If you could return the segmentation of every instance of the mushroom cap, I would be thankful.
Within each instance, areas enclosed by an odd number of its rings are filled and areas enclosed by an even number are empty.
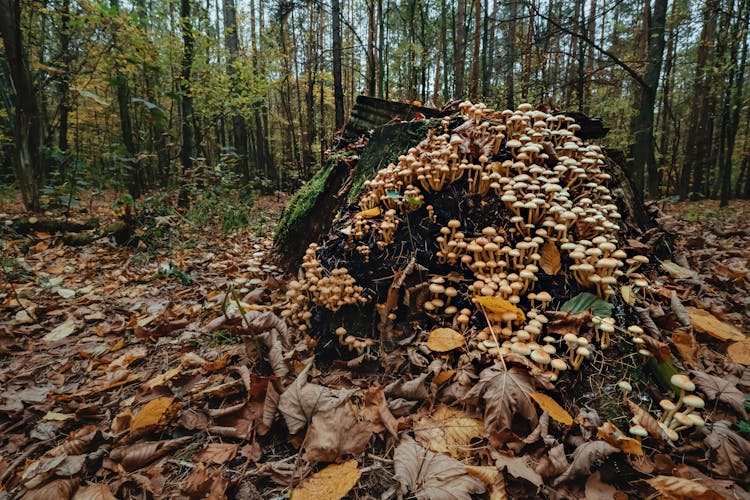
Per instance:
[[[690,427],[693,425],[693,421],[689,418],[689,416],[681,412],[676,412],[673,418],[679,423],[684,426]]]
[[[696,414],[692,413],[686,416],[688,416],[688,417],[692,422],[695,427],[701,427],[705,425],[705,420],[700,416]]]
[[[626,381],[620,381],[619,383],[618,381],[618,386],[621,390],[625,392],[629,392],[632,391],[632,385]]]
[[[531,359],[535,362],[540,364],[545,365],[549,364],[551,360],[550,355],[542,349],[538,349],[531,352]]]
[[[667,436],[670,441],[676,441],[680,438],[679,437],[678,433],[672,429],[668,428],[663,428],[663,430]]]
[[[671,384],[681,389],[686,391],[691,392],[695,390],[695,385],[686,375],[680,374],[676,374],[671,377]]]
[[[340,327],[335,330],[335,333],[339,336],[345,335],[347,332],[347,331],[344,327]]]
[[[677,406],[670,400],[666,399],[662,399],[659,403],[660,406],[664,411],[669,412],[673,410]]]
[[[647,437],[648,433],[646,429],[640,425],[637,424],[629,428],[629,433],[640,437]]]
[[[563,338],[566,342],[573,343],[575,343],[578,339],[578,338],[575,334],[571,333],[567,333]]]
[[[628,327],[628,332],[629,332],[635,335],[641,335],[644,333],[643,329],[636,325],[632,325]]]
[[[589,356],[590,352],[587,348],[583,347],[578,347],[576,350],[576,354],[585,358]]]
[[[705,407],[705,401],[697,395],[693,394],[688,394],[683,397],[683,402],[687,407],[700,409]]]
[[[556,370],[563,371],[567,370],[567,363],[563,360],[559,358],[558,358],[551,360],[551,367]]]

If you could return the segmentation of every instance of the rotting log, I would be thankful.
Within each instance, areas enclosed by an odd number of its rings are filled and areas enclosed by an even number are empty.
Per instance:
[[[327,163],[316,175],[291,198],[277,226],[275,241],[275,263],[288,272],[296,270],[306,249],[311,242],[318,241],[330,230],[338,214],[343,213],[349,204],[358,197],[366,180],[372,178],[375,172],[392,162],[426,137],[429,130],[439,127],[444,118],[453,116],[456,107],[451,106],[441,110],[359,95],[346,127],[338,143],[339,150],[332,154]],[[612,185],[618,203],[627,219],[642,232],[651,229],[653,224],[644,206],[642,198],[638,196],[625,172],[625,159],[621,152],[607,149],[608,171],[613,177]],[[577,134],[585,139],[603,139],[609,131],[598,118],[588,118],[584,113],[567,111],[559,114],[571,115],[582,128]]]

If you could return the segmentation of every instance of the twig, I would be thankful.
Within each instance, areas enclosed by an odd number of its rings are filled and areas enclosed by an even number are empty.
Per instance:
[[[26,308],[22,302],[20,297],[17,292],[14,284],[6,270],[5,265],[6,252],[4,251],[2,255],[2,262],[0,262],[0,268],[5,278],[11,289],[13,296],[20,306],[35,323],[39,322],[38,321],[34,314]]]

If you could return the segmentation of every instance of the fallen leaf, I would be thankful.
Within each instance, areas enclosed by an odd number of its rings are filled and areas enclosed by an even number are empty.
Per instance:
[[[534,389],[534,380],[527,370],[514,366],[507,370],[502,363],[498,363],[493,366],[485,369],[480,374],[480,379],[466,395],[465,400],[473,398],[482,398],[485,402],[485,409],[484,420],[486,433],[496,430],[510,429],[514,415],[522,417],[534,428],[537,424],[537,410],[530,396]]]
[[[746,366],[750,364],[750,337],[743,340],[732,344],[727,349],[727,356],[735,363],[741,364]]]
[[[530,393],[530,397],[538,404],[542,411],[548,412],[550,417],[558,422],[568,426],[572,425],[573,421],[572,416],[553,399],[547,395],[539,392]]]
[[[712,472],[734,479],[746,479],[750,462],[750,442],[732,430],[729,422],[722,420],[706,426],[700,430],[706,435],[704,442],[709,449],[707,454]]]
[[[641,443],[640,441],[626,435],[613,424],[608,421],[597,429],[597,437],[606,441],[610,444],[616,447],[625,453],[637,456],[643,456],[644,454]]]
[[[290,500],[339,500],[347,495],[348,492],[356,485],[360,478],[361,472],[358,468],[356,460],[349,460],[341,464],[333,464],[326,467],[313,475],[300,487],[293,490],[291,494]]]
[[[693,277],[697,274],[691,270],[681,266],[675,263],[670,260],[664,260],[661,264],[662,269],[669,273],[673,278],[680,279],[688,279]]]
[[[358,420],[353,411],[351,404],[345,403],[327,411],[314,413],[305,441],[305,459],[311,462],[333,462],[345,455],[358,455],[363,451],[369,442],[373,432],[371,425],[368,421]]]
[[[71,479],[61,479],[50,482],[40,487],[29,490],[20,497],[23,500],[38,500],[61,499],[71,498],[78,485],[80,482],[80,478],[73,478]]]
[[[594,463],[612,454],[621,452],[619,449],[604,441],[589,441],[583,443],[576,448],[572,455],[572,461],[567,470],[552,483],[555,487],[574,477],[581,474],[589,474],[590,470]]]
[[[76,327],[76,323],[74,317],[69,317],[66,321],[59,325],[51,331],[44,336],[43,339],[48,342],[53,342],[61,340],[74,333]]]
[[[508,301],[499,297],[491,296],[474,296],[473,299],[475,303],[479,304],[488,310],[490,313],[501,314],[508,312],[512,312],[516,313],[516,322],[519,323],[525,321],[525,316],[523,311]]]
[[[556,244],[551,241],[547,241],[542,248],[541,254],[541,258],[538,265],[547,275],[557,275],[561,268],[561,256]]]
[[[167,424],[168,417],[169,413],[175,414],[169,410],[174,400],[172,397],[161,397],[150,401],[141,407],[132,419],[130,423],[130,432],[131,436],[136,437],[153,431]]]
[[[417,499],[444,500],[469,499],[471,494],[482,493],[486,490],[482,481],[469,475],[464,465],[459,461],[444,455],[430,451],[422,447],[409,437],[404,437],[394,452],[394,477],[400,482],[402,493],[412,492]]]
[[[382,387],[373,387],[366,390],[363,395],[365,406],[363,409],[363,413],[376,428],[375,432],[383,432],[379,429],[387,429],[393,437],[398,437],[398,421],[392,413]]]
[[[223,464],[231,460],[236,456],[239,445],[231,443],[209,443],[198,453],[193,457],[193,461],[203,463]]]
[[[691,327],[692,321],[689,313],[680,300],[675,290],[672,289],[670,299],[670,306],[674,314],[677,319],[682,325],[686,327]]]
[[[666,434],[662,428],[658,425],[659,423],[650,413],[631,401],[628,401],[628,404],[634,417],[641,426],[645,428],[648,433],[651,437],[665,441],[668,441]]]
[[[307,378],[312,365],[310,362],[302,371],[291,385],[280,395],[278,409],[284,417],[288,429],[291,434],[295,434],[303,429],[312,420],[314,413],[330,410],[344,403],[348,397],[353,391],[343,391],[339,396],[330,389],[320,385],[308,383]]]
[[[661,494],[677,500],[723,500],[724,497],[707,488],[698,482],[689,479],[660,475],[645,481]]]
[[[540,474],[531,467],[531,461],[529,456],[509,456],[500,452],[496,452],[491,454],[497,468],[501,469],[505,468],[512,477],[525,479],[537,487],[543,486],[543,480]]]
[[[615,500],[615,495],[618,490],[613,486],[602,481],[600,471],[597,471],[587,479],[585,486],[585,500]]]
[[[73,290],[65,288],[56,288],[55,291],[59,296],[65,299],[68,299],[75,296],[76,292]]]
[[[447,352],[465,345],[465,340],[463,335],[457,331],[451,328],[438,328],[431,331],[426,344],[429,349],[434,352]]]
[[[461,410],[444,406],[438,406],[432,414],[421,417],[414,425],[415,439],[419,444],[432,451],[446,454],[454,458],[461,459],[474,455],[475,451],[471,444],[475,440],[481,440],[484,434],[484,426],[481,420],[469,417],[466,413]]]
[[[574,314],[591,310],[590,311],[595,315],[603,318],[612,316],[613,304],[610,303],[601,299],[596,295],[589,292],[582,292],[564,303],[560,309],[562,311],[569,311]]]
[[[116,500],[116,498],[106,484],[101,483],[97,483],[78,489],[78,490],[72,500]]]
[[[433,383],[438,387],[449,381],[455,374],[456,370],[451,369],[449,370],[441,371],[433,377]]]
[[[682,358],[683,362],[690,367],[695,367],[697,364],[697,356],[698,346],[693,335],[691,333],[681,332],[672,332],[672,342]]]
[[[548,333],[563,336],[569,333],[579,335],[582,325],[588,322],[593,315],[587,311],[574,314],[570,312],[556,311],[547,311],[544,315],[548,317],[549,323],[546,325]]]
[[[633,291],[632,285],[625,285],[620,288],[620,292],[623,299],[627,304],[633,306],[636,301],[636,295]]]
[[[466,470],[471,476],[481,480],[486,485],[490,488],[489,493],[489,500],[508,500],[505,484],[505,480],[503,474],[499,471],[497,467],[487,466],[465,466]]]
[[[737,377],[730,375],[726,375],[723,377],[714,376],[694,369],[691,373],[693,377],[692,379],[698,389],[705,394],[709,400],[717,399],[731,407],[747,421],[748,416],[744,408],[745,396],[736,386],[738,381]]]
[[[180,448],[185,444],[192,440],[193,436],[187,436],[170,440],[150,442],[141,442],[131,445],[113,449],[110,453],[110,458],[116,462],[120,463],[127,471],[135,470],[148,464],[159,458]]]
[[[76,418],[75,417],[75,414],[67,414],[55,412],[47,412],[42,418],[47,421],[64,421]]]
[[[376,217],[380,215],[381,211],[380,207],[375,207],[370,209],[361,211],[354,215],[354,217],[360,216],[361,217],[367,219]]]
[[[181,373],[182,368],[182,364],[175,367],[151,379],[144,384],[143,384],[145,388],[150,390],[154,388],[164,384]]]
[[[689,312],[692,324],[696,331],[708,334],[721,340],[727,340],[740,341],[746,339],[745,335],[733,326],[718,319],[709,312],[704,310],[693,307],[688,307],[685,309]]]
[[[429,392],[425,383],[426,378],[429,374],[424,372],[415,378],[408,380],[403,377],[398,379],[390,384],[386,386],[384,390],[386,394],[411,400],[424,400],[429,396]]]

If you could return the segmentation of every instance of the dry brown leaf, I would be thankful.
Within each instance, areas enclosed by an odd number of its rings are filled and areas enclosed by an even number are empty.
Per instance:
[[[642,427],[644,427],[650,436],[664,441],[668,441],[666,434],[662,428],[660,427],[658,422],[650,413],[631,401],[628,401],[628,404],[634,417]]]
[[[553,399],[547,395],[539,392],[530,393],[530,397],[538,404],[542,411],[548,412],[549,416],[556,421],[568,426],[572,425],[573,421],[572,416]]]
[[[438,328],[431,331],[426,344],[429,349],[434,352],[447,352],[461,347],[465,345],[465,340],[463,335],[457,331],[451,328]]]
[[[527,370],[513,366],[508,371],[502,363],[498,363],[493,366],[485,369],[480,374],[480,379],[467,394],[465,399],[482,398],[485,402],[485,413],[484,417],[486,433],[496,430],[510,429],[513,417],[517,415],[523,417],[534,428],[537,424],[537,410],[530,396],[534,389],[534,380]]]
[[[471,476],[481,480],[486,485],[489,487],[489,500],[508,500],[505,484],[505,479],[503,475],[496,467],[488,466],[465,466],[466,470]]]
[[[542,248],[541,254],[541,258],[538,265],[547,275],[557,275],[561,268],[561,256],[556,244],[549,240]]]
[[[357,466],[356,460],[350,460],[340,464],[334,464],[326,467],[312,476],[300,487],[293,490],[291,494],[291,500],[339,500],[345,496],[357,483],[360,477],[361,473]]]
[[[615,495],[618,490],[613,486],[602,481],[600,471],[595,471],[587,480],[585,486],[585,500],[615,500]]]
[[[358,420],[353,411],[351,404],[346,403],[328,411],[315,413],[305,439],[305,459],[311,462],[333,462],[345,455],[357,455],[365,449],[373,433],[371,424],[367,421]]]
[[[547,331],[551,334],[563,336],[569,333],[577,335],[580,334],[581,326],[589,321],[592,317],[592,313],[588,311],[584,311],[579,313],[573,314],[569,311],[549,311],[544,314],[548,317]]]
[[[40,487],[29,490],[22,495],[21,500],[39,500],[62,499],[68,499],[72,497],[75,490],[80,482],[80,478],[73,478],[69,479],[61,479],[50,482]]]
[[[404,437],[394,452],[394,476],[401,484],[402,493],[412,492],[417,499],[436,500],[446,500],[469,499],[472,494],[485,492],[485,487],[482,481],[468,474],[465,466],[460,462],[447,456],[430,451],[422,447],[409,437]]]
[[[732,430],[728,421],[719,421],[703,428],[702,432],[706,435],[704,442],[709,449],[708,455],[712,471],[726,477],[737,479],[747,479],[750,460],[750,442]]]
[[[531,459],[527,456],[510,456],[500,452],[493,452],[492,457],[495,461],[495,465],[500,469],[505,468],[510,475],[516,478],[521,478],[526,480],[537,487],[543,486],[543,480],[540,474],[531,467]]]
[[[130,430],[131,436],[136,437],[156,430],[159,428],[167,425],[170,415],[174,416],[175,412],[170,410],[174,400],[172,397],[161,397],[150,401],[141,407],[132,419],[130,423]]]
[[[682,279],[688,279],[693,277],[696,275],[695,271],[690,270],[675,263],[670,260],[666,260],[661,263],[661,267],[670,274],[673,278]]]
[[[47,452],[47,456],[72,455],[80,455],[85,453],[93,441],[100,434],[96,425],[87,425],[72,432],[61,444]]]
[[[382,387],[372,387],[364,392],[363,396],[365,404],[363,409],[363,413],[368,420],[375,426],[374,432],[382,432],[382,429],[387,429],[393,437],[398,437],[398,421],[391,412]]]
[[[563,473],[569,466],[565,453],[563,444],[559,444],[552,447],[546,456],[542,456],[535,469],[543,478],[551,478],[556,477]]]
[[[115,461],[120,463],[126,470],[131,471],[144,466],[165,455],[178,449],[191,440],[193,436],[187,436],[170,440],[150,442],[140,442],[129,446],[125,446],[113,449],[110,453],[110,458]]]
[[[670,299],[672,311],[677,319],[683,326],[687,327],[691,327],[692,321],[690,315],[680,300],[675,290],[672,290],[671,293],[671,299]]]
[[[429,392],[425,383],[425,381],[429,374],[427,372],[423,372],[414,379],[408,380],[401,378],[386,386],[384,390],[386,394],[410,400],[424,400],[429,396]]]
[[[288,429],[291,434],[295,434],[303,429],[312,420],[314,413],[330,410],[344,403],[353,391],[343,391],[338,395],[328,388],[320,385],[308,383],[307,378],[312,365],[310,362],[302,371],[291,385],[280,395],[278,408],[284,417]]]
[[[181,373],[182,369],[182,365],[181,364],[151,379],[144,384],[143,385],[145,389],[149,390],[153,390],[154,388],[164,384]]]
[[[623,285],[620,289],[620,293],[623,299],[627,304],[632,306],[635,305],[636,300],[636,296],[631,285]]]
[[[438,387],[449,381],[455,374],[456,370],[451,369],[449,370],[441,371],[433,377],[433,383]]]
[[[693,377],[693,381],[698,389],[705,394],[710,401],[715,399],[728,405],[732,408],[746,420],[748,419],[744,406],[745,396],[737,387],[738,378],[729,374],[722,377],[707,374],[701,371],[693,370],[691,373]]]
[[[483,421],[470,417],[462,410],[439,405],[431,415],[421,417],[414,427],[415,439],[419,444],[432,451],[446,454],[454,458],[462,459],[472,455],[476,452],[471,445],[471,441],[482,439],[484,432]]]
[[[597,429],[597,437],[603,439],[612,445],[616,447],[625,453],[638,456],[643,456],[642,446],[640,441],[631,437],[627,436],[622,432],[613,424],[608,421]]]
[[[665,497],[672,498],[676,500],[723,500],[722,496],[699,483],[693,480],[669,476],[660,475],[645,481]]]
[[[682,358],[683,362],[690,367],[695,367],[697,363],[696,354],[697,356],[698,346],[693,335],[691,333],[681,332],[672,332],[672,342]]]
[[[78,489],[78,490],[72,500],[116,500],[116,498],[106,484],[98,483],[89,486]]]
[[[209,443],[198,453],[193,457],[193,461],[203,463],[223,464],[233,459],[237,453],[239,445],[230,443]]]
[[[619,449],[604,441],[589,441],[583,443],[576,448],[572,455],[572,462],[566,471],[552,483],[556,486],[580,474],[589,474],[591,467],[595,462],[612,454],[621,452]]]
[[[192,470],[189,476],[181,484],[180,491],[192,499],[202,499],[206,497],[210,489],[213,478],[209,470],[208,471],[203,463],[198,463]]]
[[[750,365],[750,337],[743,340],[732,344],[727,349],[727,354],[731,361],[745,366]]]
[[[733,326],[720,320],[709,312],[695,307],[687,307],[686,309],[689,313],[694,329],[700,332],[708,334],[718,339],[726,341],[727,340],[740,341],[746,338],[743,333]]]

